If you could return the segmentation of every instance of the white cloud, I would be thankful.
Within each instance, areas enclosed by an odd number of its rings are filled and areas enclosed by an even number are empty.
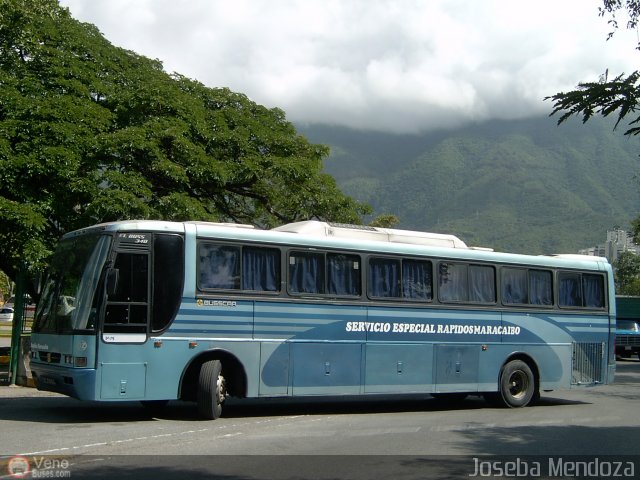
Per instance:
[[[513,118],[550,112],[551,104],[542,98],[574,87],[578,82],[596,79],[607,67],[612,72],[632,72],[638,59],[634,46],[638,38],[622,30],[610,42],[605,41],[609,26],[596,12],[601,0],[539,0],[533,3],[508,0],[348,0],[68,0],[60,0],[77,19],[95,24],[113,44],[162,60],[167,71],[175,71],[214,87],[223,86],[244,93],[258,103],[284,109],[289,119],[296,122],[320,122],[391,131],[418,131],[489,118]]]

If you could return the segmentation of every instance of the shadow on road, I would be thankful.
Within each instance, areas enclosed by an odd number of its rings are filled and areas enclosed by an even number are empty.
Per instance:
[[[253,455],[249,456],[165,456],[161,457],[141,456],[124,456],[95,459],[84,457],[68,469],[73,476],[94,480],[101,479],[171,479],[181,480],[185,478],[192,480],[232,480],[327,479],[355,480],[388,479],[425,479],[436,478],[444,480],[466,478],[474,471],[474,462],[470,457],[454,456],[417,457],[393,455],[370,456],[303,455],[299,456],[283,455],[270,456]]]
[[[137,402],[115,403],[82,402],[66,397],[35,392],[27,396],[0,395],[0,420],[72,424],[113,422],[152,421],[157,418],[178,421],[198,421],[195,403],[176,401],[171,402],[162,410],[148,410]],[[228,399],[224,409],[224,418],[236,418],[305,415],[340,415],[406,412],[431,412],[484,409],[491,408],[480,396],[470,396],[462,402],[452,403],[425,395],[398,398],[388,397],[354,397],[251,399]],[[589,396],[581,396],[581,400],[560,398],[561,393],[543,393],[542,398],[533,408],[585,404],[601,395],[640,400],[640,361],[634,360],[618,361],[615,382],[611,385],[602,388],[588,389]]]
[[[563,425],[533,426],[529,425],[525,428],[517,426],[510,428],[501,427],[476,429],[461,433],[466,439],[464,445],[472,455],[530,455],[535,452],[543,454],[582,455],[638,455],[638,444],[640,444],[640,430],[635,426],[624,427],[616,425],[609,427],[600,425],[596,426]],[[614,451],[609,451],[609,446],[616,446]],[[620,442],[620,438],[624,438],[625,442]]]
[[[454,480],[480,476],[498,478],[494,475],[478,474],[478,461],[491,462],[520,462],[519,477],[534,478],[551,478],[545,474],[552,473],[550,461],[574,462],[578,461],[593,462],[595,457],[583,454],[567,454],[561,457],[520,454],[516,456],[504,454],[488,457],[472,453],[468,455],[436,456],[364,455],[313,455],[276,455],[272,456],[254,455],[228,456],[117,456],[97,457],[87,456],[70,460],[69,473],[74,477],[96,480],[101,479],[117,479],[154,480],[158,479],[179,480],[186,478],[193,480],[275,480],[286,479],[331,480],[335,479],[348,480],[395,479],[411,480],[416,479],[429,479]],[[600,461],[608,462],[620,461],[625,463],[634,462],[633,470],[637,469],[638,457],[617,455],[613,456],[599,456]],[[539,472],[533,471],[533,476],[525,475],[523,468],[531,468],[537,461]],[[581,476],[570,475],[570,478],[585,478]],[[587,478],[599,478],[599,475],[593,476]]]
[[[422,395],[423,396],[397,399],[388,396],[362,399],[362,397],[345,398],[261,399],[229,399],[224,408],[224,418],[242,418],[305,415],[346,415],[403,412],[429,412],[488,409],[493,408],[480,397],[472,396],[461,402],[451,402]],[[177,401],[170,402],[166,407],[160,410],[149,410],[137,402],[116,403],[82,402],[71,398],[59,396],[32,396],[22,397],[0,398],[0,420],[70,424],[151,421],[157,419],[180,421],[199,421],[194,403]],[[582,404],[586,402],[544,396],[535,406],[529,408]]]

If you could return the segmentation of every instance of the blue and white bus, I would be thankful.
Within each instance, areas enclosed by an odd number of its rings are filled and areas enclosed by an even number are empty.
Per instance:
[[[240,225],[195,222],[124,221],[98,225],[64,235],[56,249],[38,306],[31,341],[31,369],[38,389],[59,392],[82,400],[131,401],[157,406],[175,399],[195,401],[201,418],[219,418],[225,398],[411,394],[425,394],[456,399],[475,393],[508,407],[524,407],[537,399],[541,391],[607,384],[614,376],[615,297],[611,267],[604,258],[573,255],[535,256],[501,253],[470,247],[455,236],[308,221],[266,230]]]

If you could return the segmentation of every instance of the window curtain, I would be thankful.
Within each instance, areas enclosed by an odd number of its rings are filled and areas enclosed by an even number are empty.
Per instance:
[[[504,268],[502,271],[502,299],[504,303],[515,304],[523,304],[528,303],[527,280],[527,271],[522,269],[516,269]]]
[[[559,296],[559,302],[561,306],[582,306],[582,296],[580,290],[580,280],[579,275],[560,275]]]
[[[552,286],[552,272],[535,270],[531,270],[529,273],[529,303],[536,305],[553,305]]]
[[[495,272],[493,267],[474,265],[469,266],[469,291],[470,295],[469,300],[473,302],[486,303],[495,303],[496,299],[495,286]]]
[[[604,308],[604,296],[603,281],[602,276],[583,274],[582,278],[585,306],[595,308]]]
[[[400,297],[400,262],[396,260],[386,259],[371,259],[369,265],[369,294],[373,297]]]
[[[439,298],[443,301],[466,301],[469,297],[468,293],[467,276],[467,265],[463,264],[441,263],[439,269]]]
[[[328,277],[327,286],[329,294],[344,296],[359,296],[361,291],[361,285],[359,264],[360,262],[359,257],[337,254],[327,254],[327,273]]]
[[[244,247],[242,255],[242,289],[256,291],[279,291],[279,270],[280,258],[279,251],[274,249],[258,248],[250,248]]]
[[[406,260],[402,264],[402,289],[404,298],[430,301],[432,298],[432,269],[431,262]]]
[[[305,254],[297,253],[290,256],[289,275],[290,273],[289,284],[289,290],[294,293],[324,293],[324,256],[320,254]]]

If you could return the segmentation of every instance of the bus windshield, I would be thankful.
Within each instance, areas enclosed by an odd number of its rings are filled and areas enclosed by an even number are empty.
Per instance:
[[[93,234],[62,240],[53,256],[36,313],[33,331],[43,333],[71,333],[78,331],[95,330],[97,301],[98,297],[96,291],[111,243],[111,236]]]

